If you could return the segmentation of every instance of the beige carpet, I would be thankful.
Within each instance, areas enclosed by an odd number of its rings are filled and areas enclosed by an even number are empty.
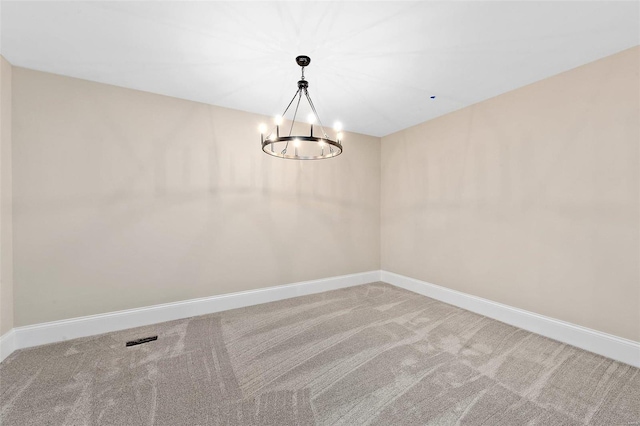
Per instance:
[[[640,423],[640,370],[386,284],[376,283],[362,286],[162,324],[17,351],[0,364],[1,425],[21,425],[347,425],[572,425],[576,424],[623,425]],[[158,333],[159,340],[126,349],[125,341]]]

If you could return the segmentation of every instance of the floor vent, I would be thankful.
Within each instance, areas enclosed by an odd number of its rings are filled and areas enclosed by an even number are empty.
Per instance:
[[[135,340],[126,342],[126,347],[133,346],[157,340],[158,336],[152,336],[150,337],[142,338]]]

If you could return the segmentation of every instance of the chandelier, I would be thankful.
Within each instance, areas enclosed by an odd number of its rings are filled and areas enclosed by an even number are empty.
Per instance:
[[[342,135],[340,122],[333,125],[336,133],[335,141],[331,139],[326,132],[308,92],[308,83],[305,79],[304,72],[305,67],[309,65],[311,60],[308,56],[298,56],[295,61],[302,69],[302,77],[297,83],[298,89],[282,115],[275,117],[275,126],[269,130],[266,124],[260,125],[262,151],[273,156],[287,159],[308,160],[331,158],[342,153]],[[307,122],[310,127],[309,135],[292,135],[301,101],[303,96],[307,101],[311,110]],[[288,127],[288,132],[283,126],[285,116],[295,101],[296,104],[291,124],[284,127]],[[315,129],[321,136],[314,136],[314,126],[317,122]]]

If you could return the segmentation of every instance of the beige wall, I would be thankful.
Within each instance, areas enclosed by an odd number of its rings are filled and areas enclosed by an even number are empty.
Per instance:
[[[17,326],[381,268],[640,342],[640,122],[639,48],[635,48],[383,138],[381,157],[378,138],[348,133],[345,154],[331,161],[297,162],[269,158],[258,149],[256,126],[266,118],[257,115],[13,67],[2,61],[1,119],[2,130],[2,271],[0,335],[11,329],[13,299]],[[11,167],[13,158],[13,228],[11,224]],[[15,232],[13,263],[6,254]],[[13,86],[13,129],[11,133],[11,94]]]
[[[14,317],[13,284],[12,235],[13,231],[12,222],[12,120],[12,66],[0,55],[0,335],[7,333],[13,327]]]
[[[405,130],[382,138],[382,268],[429,282],[640,342],[639,161],[640,127],[639,48],[634,48]]]
[[[302,162],[273,158],[261,153],[257,128],[263,116],[14,67],[13,71],[14,217],[15,322],[17,326],[339,275],[379,269],[380,138],[348,133],[345,139],[345,153],[333,160]]]

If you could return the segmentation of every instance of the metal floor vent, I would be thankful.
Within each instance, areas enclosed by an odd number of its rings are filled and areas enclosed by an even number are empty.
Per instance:
[[[126,347],[133,346],[157,340],[158,336],[157,335],[155,336],[147,337],[134,340],[126,342]]]

